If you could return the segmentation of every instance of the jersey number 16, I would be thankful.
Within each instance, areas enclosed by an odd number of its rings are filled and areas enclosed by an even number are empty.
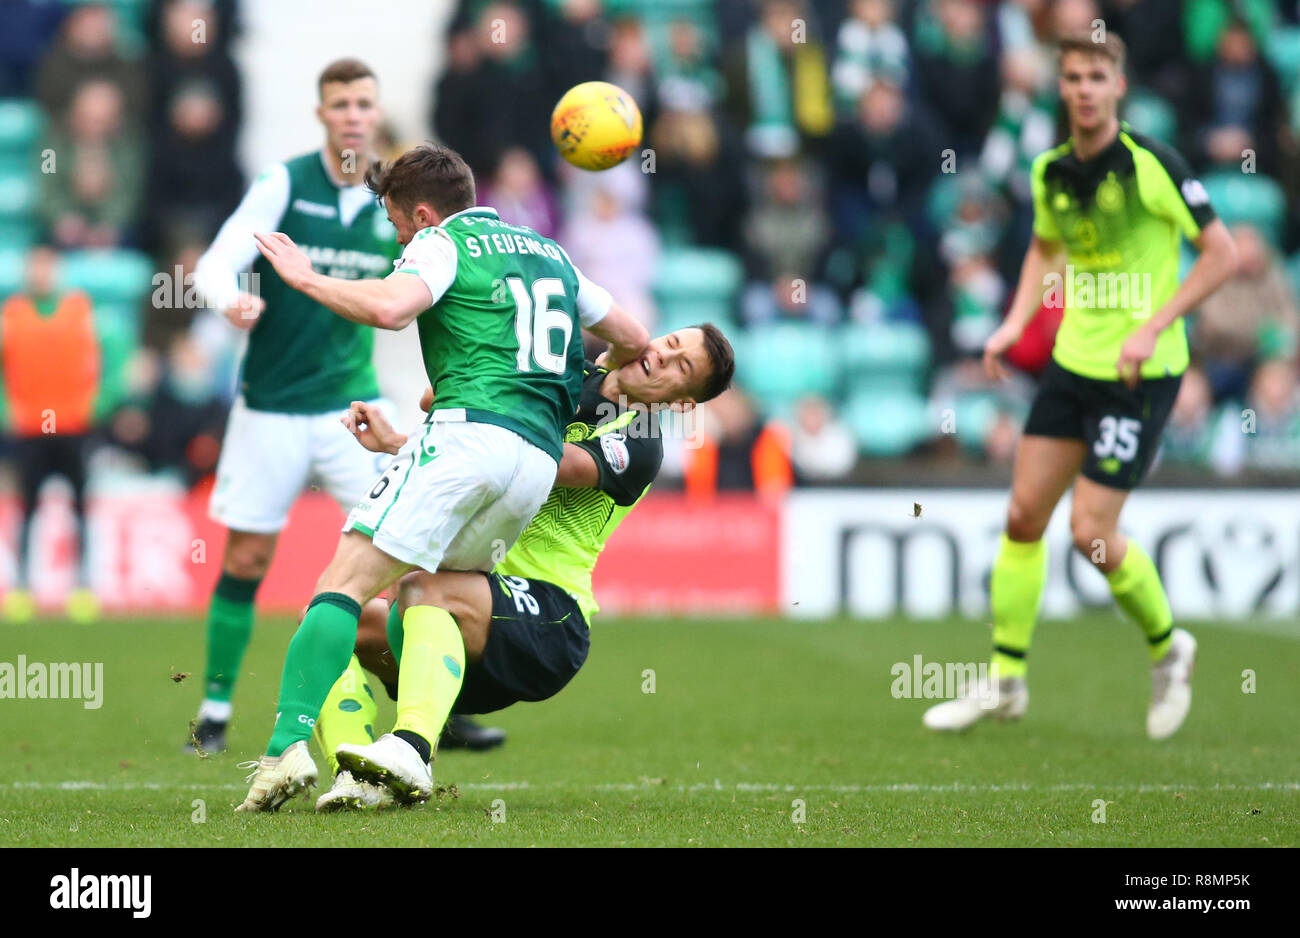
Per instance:
[[[557,278],[542,278],[533,282],[530,291],[519,277],[505,278],[516,304],[515,332],[519,345],[517,356],[517,370],[524,372],[536,370],[533,366],[561,376],[566,372],[567,350],[573,327],[572,317],[564,311],[551,308],[550,302],[553,297],[564,295],[563,282]],[[561,332],[560,354],[551,352],[553,332]]]

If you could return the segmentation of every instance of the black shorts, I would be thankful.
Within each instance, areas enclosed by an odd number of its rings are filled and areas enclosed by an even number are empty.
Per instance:
[[[555,695],[573,678],[587,658],[589,646],[588,626],[576,601],[560,587],[542,580],[486,574],[493,597],[491,627],[481,659],[468,665],[460,693],[452,709],[455,714],[481,714],[499,710],[521,701],[540,701]]]
[[[1134,390],[1121,382],[1088,378],[1063,368],[1053,359],[1043,373],[1024,428],[1024,434],[1082,440],[1088,444],[1081,474],[1097,484],[1129,491],[1138,485],[1149,468],[1157,450],[1160,435],[1171,412],[1182,376],[1143,379]]]

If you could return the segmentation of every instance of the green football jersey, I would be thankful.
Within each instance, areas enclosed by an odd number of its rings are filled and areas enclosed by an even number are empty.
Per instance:
[[[578,308],[579,275],[558,244],[528,228],[503,223],[492,208],[465,210],[415,234],[398,261],[394,276],[406,273],[422,276],[436,297],[434,304],[417,319],[424,364],[439,410],[463,410],[466,421],[491,423],[513,431],[560,461],[564,429],[576,412],[582,380],[582,340]],[[444,279],[454,266],[449,286]]]
[[[1117,365],[1124,340],[1171,297],[1178,287],[1180,238],[1195,239],[1215,217],[1205,190],[1176,151],[1121,124],[1116,140],[1087,162],[1076,157],[1072,140],[1037,157],[1031,169],[1035,234],[1044,239],[1064,242],[1067,264],[1063,281],[1046,285],[1049,293],[1057,289],[1064,302],[1064,317],[1055,341],[1054,358],[1063,367],[1082,376],[1103,380],[1119,380]],[[1186,370],[1189,355],[1182,318],[1160,333],[1153,356],[1142,366],[1142,377],[1175,376]]]
[[[250,409],[283,413],[318,413],[346,409],[353,400],[370,400],[380,396],[373,364],[373,329],[346,320],[300,292],[289,288],[260,253],[253,264],[255,291],[265,300],[266,309],[250,333],[238,386]],[[319,150],[287,161],[291,192],[287,206],[275,230],[284,232],[308,255],[317,271],[344,279],[381,278],[390,272],[398,251],[394,230],[379,202],[372,200],[346,226],[340,218],[339,187],[328,177]]]
[[[601,394],[600,387],[608,371],[587,363],[578,413],[565,431],[565,441],[586,449],[596,461],[599,477],[595,488],[555,487],[545,503],[495,570],[499,574],[544,580],[557,585],[576,598],[588,625],[598,609],[592,587],[592,574],[599,556],[612,532],[646,493],[662,465],[663,447],[656,418],[644,411],[622,409]]]

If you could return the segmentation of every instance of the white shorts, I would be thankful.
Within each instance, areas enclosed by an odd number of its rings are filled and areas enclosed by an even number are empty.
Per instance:
[[[349,516],[344,531],[356,529],[370,536],[374,545],[393,558],[435,573],[438,569],[489,572],[504,556],[548,497],[559,467],[551,456],[510,430],[490,424],[463,421],[456,411],[435,411],[434,418],[418,428]]]
[[[310,483],[324,488],[346,512],[363,497],[378,474],[394,457],[365,450],[339,421],[345,411],[309,415],[276,413],[249,409],[241,396],[232,407],[217,468],[216,483],[209,505],[209,516],[231,530],[252,533],[276,533],[284,527],[292,504]],[[391,422],[396,410],[390,402],[381,400],[374,402]]]

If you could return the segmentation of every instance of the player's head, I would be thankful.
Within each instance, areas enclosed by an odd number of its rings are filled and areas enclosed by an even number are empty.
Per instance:
[[[1127,89],[1124,71],[1126,52],[1123,40],[1108,29],[1099,36],[1091,33],[1067,37],[1059,42],[1059,93],[1066,110],[1072,134],[1087,133],[1101,130],[1117,117],[1119,105]]]
[[[645,356],[620,368],[618,377],[620,392],[633,402],[645,404],[670,404],[686,409],[717,397],[730,385],[734,372],[734,352],[729,342],[719,328],[709,322],[676,330],[651,340]]]
[[[449,216],[474,206],[476,202],[476,190],[472,171],[457,152],[445,146],[430,144],[412,148],[390,164],[376,163],[366,172],[366,183],[383,204],[398,233],[398,244],[406,245],[419,230],[439,223]]]
[[[369,159],[383,116],[378,101],[378,89],[376,77],[369,67],[357,59],[345,58],[330,63],[322,72],[318,80],[319,102],[316,113],[327,134],[327,144],[333,152],[344,157],[350,152],[359,158]]]

